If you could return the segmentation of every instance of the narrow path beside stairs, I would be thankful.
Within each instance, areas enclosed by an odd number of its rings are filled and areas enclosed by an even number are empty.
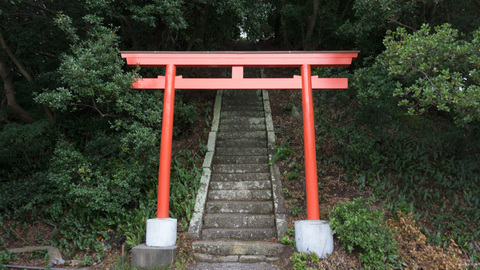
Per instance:
[[[280,197],[279,174],[269,163],[273,146],[269,142],[269,136],[273,137],[273,124],[269,135],[266,111],[268,117],[269,105],[264,103],[264,98],[268,95],[266,91],[254,90],[223,90],[219,123],[214,152],[211,163],[211,173],[198,240],[193,243],[197,264],[193,269],[277,269],[273,266],[278,260],[285,247],[276,240],[286,231],[285,212],[283,201]]]

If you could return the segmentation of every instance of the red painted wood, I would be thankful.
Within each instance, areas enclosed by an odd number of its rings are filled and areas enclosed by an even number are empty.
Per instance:
[[[294,78],[214,78],[184,78],[181,76],[177,76],[175,80],[175,88],[178,89],[258,89],[301,89],[302,85],[301,76],[294,76]],[[348,89],[348,78],[318,78],[318,76],[312,76],[312,89]],[[136,89],[164,89],[165,85],[165,77],[160,75],[157,79],[149,78],[140,79],[132,84],[132,87]]]
[[[169,200],[171,151],[174,105],[174,95],[175,89],[302,89],[302,100],[304,124],[304,137],[306,176],[307,204],[307,219],[312,220],[319,220],[318,189],[313,110],[312,89],[348,89],[348,82],[346,78],[318,78],[318,76],[311,76],[311,67],[344,67],[350,65],[353,59],[357,57],[358,53],[354,51],[342,52],[292,52],[287,52],[121,52],[121,56],[127,59],[127,65],[146,67],[166,67],[166,76],[158,76],[158,78],[150,78],[140,79],[132,83],[132,88],[141,89],[165,89],[159,173],[159,179],[157,209],[157,218],[167,218],[169,211]],[[243,67],[301,67],[301,76],[293,76],[293,78],[243,78]],[[180,76],[175,76],[177,67],[232,67],[232,78],[184,78]]]
[[[302,84],[302,107],[303,115],[304,137],[305,166],[306,182],[307,220],[319,220],[319,212],[318,189],[316,155],[315,136],[314,113],[312,91],[311,68],[307,63],[301,66]]]
[[[304,64],[308,64],[313,67],[319,66],[330,67],[342,67],[350,65],[353,58],[357,58],[358,52],[302,52],[281,51],[277,52],[180,52],[121,52],[121,56],[127,59],[127,64],[134,66],[138,64],[143,67],[163,67],[169,64],[173,64],[179,67],[229,67],[234,66],[257,67],[299,67]]]
[[[166,66],[166,78],[164,87],[165,89],[162,125],[161,144],[159,166],[158,186],[157,205],[157,218],[169,218],[169,203],[170,181],[171,156],[173,128],[174,110],[175,84],[176,66],[171,64]]]

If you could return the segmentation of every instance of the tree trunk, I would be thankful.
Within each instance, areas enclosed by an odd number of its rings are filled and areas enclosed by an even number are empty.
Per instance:
[[[313,5],[313,13],[310,19],[305,38],[304,43],[304,50],[309,50],[312,46],[312,39],[313,33],[318,15],[319,7],[319,0],[314,0]]]
[[[478,6],[476,7],[479,8],[480,8],[480,0],[473,0],[474,5]]]
[[[284,45],[289,48],[293,48],[292,47],[288,40],[288,36],[286,26],[285,18],[282,18],[281,21],[281,28],[282,32],[283,40]],[[281,6],[280,10],[282,10],[285,8],[286,4],[285,0],[281,0]]]
[[[1,32],[0,30],[0,44],[5,52],[14,63],[22,75],[26,78],[29,83],[32,83],[32,77],[27,71],[21,64],[10,50],[5,41]],[[43,105],[45,112],[51,121],[55,124],[56,120],[49,108],[45,105]],[[7,77],[9,77],[10,79],[11,88],[13,91],[13,84],[11,81],[7,67],[5,59],[1,58],[3,59],[1,59],[4,65],[5,75]],[[13,100],[13,104],[19,105],[15,102],[15,98],[13,94],[14,93],[12,90]],[[7,99],[7,104],[10,104],[10,99]],[[7,91],[7,87],[5,87],[5,92]],[[2,78],[4,77],[2,73]]]
[[[132,47],[134,48],[138,48],[139,46],[139,42],[136,33],[131,24],[130,19],[126,16],[123,15],[118,18],[118,19],[128,34],[132,43]]]
[[[13,82],[10,76],[6,61],[4,57],[0,54],[0,75],[4,82],[4,90],[7,101],[7,105],[19,116],[21,120],[27,123],[32,123],[36,121],[16,102],[13,85]]]
[[[4,39],[1,30],[0,33],[0,44],[9,57],[14,63],[17,67],[22,75],[26,78],[28,82],[31,82],[32,80],[31,76],[29,74],[23,67],[10,50],[6,43]]]

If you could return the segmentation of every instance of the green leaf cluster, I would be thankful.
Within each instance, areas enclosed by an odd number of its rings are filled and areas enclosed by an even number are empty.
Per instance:
[[[394,95],[399,98],[399,105],[408,107],[408,112],[413,115],[423,113],[430,109],[435,109],[441,111],[451,112],[455,118],[455,122],[460,125],[480,120],[479,102],[480,98],[480,53],[478,49],[480,44],[480,29],[473,32],[472,37],[459,39],[459,33],[448,24],[435,27],[434,34],[428,25],[423,25],[420,30],[410,34],[404,28],[400,28],[396,31],[387,33],[384,42],[386,49],[378,61],[394,76],[398,79],[396,85]]]
[[[29,125],[9,124],[0,132],[0,151],[2,166],[0,173],[8,178],[0,191],[0,213],[12,218],[31,219],[43,219],[51,225],[56,227],[53,242],[68,253],[78,250],[95,251],[103,249],[99,241],[94,240],[100,235],[107,240],[118,233],[125,237],[128,247],[139,244],[144,238],[146,219],[154,216],[157,185],[159,139],[161,134],[163,94],[159,91],[130,90],[131,81],[140,76],[138,69],[125,71],[124,62],[118,54],[120,41],[117,28],[105,25],[103,18],[91,14],[83,17],[83,22],[89,26],[86,32],[77,26],[78,21],[60,12],[55,22],[69,38],[71,46],[62,56],[57,73],[57,88],[44,88],[36,94],[35,101],[50,108],[55,116],[55,122],[41,120]],[[186,228],[192,213],[201,172],[197,165],[199,153],[188,153],[174,156],[172,163],[172,189],[177,190],[171,195],[172,217],[177,217]],[[176,98],[175,128],[173,135],[178,136],[187,132],[200,115],[194,105],[184,103],[181,93]],[[14,165],[14,171],[5,169],[20,161],[27,161],[25,166]]]
[[[330,214],[330,223],[333,229],[333,232],[347,251],[352,252],[357,250],[360,254],[360,259],[366,268],[378,269],[399,267],[400,265],[397,243],[390,228],[385,226],[383,219],[383,212],[372,209],[369,204],[365,202],[363,198],[355,198],[352,202],[348,202],[337,204]]]

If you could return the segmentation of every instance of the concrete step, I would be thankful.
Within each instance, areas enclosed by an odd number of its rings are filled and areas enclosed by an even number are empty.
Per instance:
[[[222,112],[226,112],[233,111],[238,112],[255,111],[259,111],[263,112],[264,108],[260,105],[256,106],[248,105],[223,105],[222,108]]]
[[[254,173],[232,174],[226,174],[212,173],[211,177],[211,181],[214,182],[234,182],[255,181],[260,181],[265,180],[270,181],[270,173]]]
[[[266,139],[267,135],[265,131],[249,131],[241,132],[225,131],[219,131],[217,134],[217,139],[221,140],[222,139],[226,139],[243,138],[247,138]],[[221,130],[221,126],[220,129]]]
[[[272,194],[271,190],[229,190],[225,189],[223,190],[210,190],[208,193],[207,199],[210,200],[234,201],[245,201],[260,200],[258,201],[265,200],[272,200]]]
[[[267,148],[263,147],[244,147],[240,148],[234,147],[217,147],[215,151],[215,155],[220,156],[241,156],[246,155],[250,156],[259,155],[268,155],[268,151]]]
[[[271,181],[269,180],[264,180],[260,181],[229,181],[213,182],[215,181],[210,182],[210,186],[209,189],[210,191],[217,190],[251,190],[249,191],[256,190],[270,190],[271,188]]]
[[[262,98],[256,97],[249,97],[240,99],[234,98],[227,98],[223,100],[222,104],[227,106],[244,105],[263,106],[263,102]]]
[[[241,93],[229,94],[224,93],[224,97],[223,102],[228,101],[239,101],[238,96],[240,96],[243,98],[241,99],[252,100],[262,100],[262,96],[261,93],[255,93],[249,92],[251,93],[246,92],[245,93]]]
[[[267,146],[267,140],[263,139],[225,139],[223,140],[218,140],[216,143],[216,147],[219,148],[231,147],[232,148],[266,148]]]
[[[240,111],[223,111],[220,115],[220,123],[222,123],[222,120],[240,117],[247,118],[245,117],[251,118],[255,118],[264,117],[264,113],[263,110],[258,109],[254,110],[245,108],[244,110]]]
[[[240,96],[244,97],[257,96],[257,97],[261,95],[262,94],[258,91],[260,90],[254,90],[246,89],[238,90],[234,89],[236,90],[224,90],[223,94],[225,95],[223,96]]]
[[[186,269],[193,270],[276,270],[281,269],[271,264],[279,260],[279,258],[275,258],[271,263],[267,257],[264,261],[256,262],[258,261],[250,262],[253,259],[262,259],[262,256],[215,256],[203,254],[198,254],[194,253],[195,257],[199,263]],[[230,261],[235,260],[234,263]]]
[[[262,227],[266,228],[275,226],[275,217],[272,215],[259,215],[237,214],[206,214],[204,218],[204,228],[262,228]]]
[[[259,164],[261,163],[266,164],[269,162],[268,157],[267,155],[251,155],[253,156],[247,155],[249,156],[214,156],[213,159],[213,164]]]
[[[255,240],[275,238],[276,236],[276,230],[273,226],[269,228],[220,228],[202,229],[202,235],[203,239],[226,239],[247,240]]]
[[[257,124],[265,124],[265,119],[263,115],[264,114],[255,113],[260,116],[256,116],[254,117],[248,116],[239,116],[225,117],[220,119],[220,126],[233,124],[234,125],[240,123]]]
[[[196,253],[200,253],[216,255],[252,255],[270,257],[279,257],[284,250],[285,246],[279,243],[260,241],[216,241],[204,240],[202,241],[197,241],[193,242],[192,247]]]
[[[262,131],[266,132],[266,128],[265,124],[259,124],[253,125],[246,123],[236,123],[238,124],[226,125],[221,125],[220,127],[220,131]]]
[[[216,164],[212,165],[212,173],[268,173],[270,169],[268,164]]]
[[[211,214],[228,213],[235,213],[256,214],[273,214],[273,201],[206,201],[206,212]]]
[[[262,101],[262,97],[259,95],[247,95],[239,94],[236,94],[232,95],[224,95],[224,97],[222,101],[222,103],[235,102],[241,102],[242,100],[251,101]]]

